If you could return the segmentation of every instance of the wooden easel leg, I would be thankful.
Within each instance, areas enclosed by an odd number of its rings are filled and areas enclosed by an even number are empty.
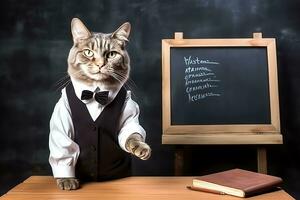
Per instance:
[[[260,173],[267,174],[267,151],[265,147],[258,147],[257,150],[257,162],[258,172]]]
[[[180,146],[176,146],[175,153],[175,164],[174,162],[175,166],[174,165],[175,172],[175,176],[182,176],[183,174],[183,167],[184,159],[183,161],[184,157],[183,159],[184,150],[183,147]]]

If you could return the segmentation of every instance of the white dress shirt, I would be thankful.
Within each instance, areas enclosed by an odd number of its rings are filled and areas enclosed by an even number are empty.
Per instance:
[[[50,150],[49,162],[52,168],[54,178],[65,177],[75,177],[75,167],[80,151],[79,145],[73,141],[74,137],[74,128],[72,120],[70,107],[68,101],[65,88],[62,91],[61,97],[55,106],[50,122],[49,146]],[[132,133],[139,133],[145,141],[146,134],[144,129],[140,126],[138,118],[139,116],[139,105],[131,99],[131,92],[127,90],[127,95],[120,118],[118,140],[120,146],[123,150],[128,152],[125,147],[126,140]],[[114,99],[121,87],[117,89],[113,89],[99,84],[90,85],[90,86],[71,78],[74,88],[76,96],[80,99],[83,90],[98,91],[109,91],[108,101],[109,103]],[[89,100],[80,100],[86,104],[89,113],[94,121],[95,121],[105,107],[100,104],[93,98]]]

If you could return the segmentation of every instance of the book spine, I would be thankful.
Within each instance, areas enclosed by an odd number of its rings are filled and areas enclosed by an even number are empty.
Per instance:
[[[280,185],[281,185],[282,181],[280,178],[278,181],[267,184],[262,185],[246,189],[245,191],[244,189],[245,195],[245,197],[249,197],[255,195],[274,190],[274,191],[278,190]]]

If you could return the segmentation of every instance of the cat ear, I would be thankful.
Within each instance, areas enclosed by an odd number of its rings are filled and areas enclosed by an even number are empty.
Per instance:
[[[128,22],[126,22],[120,26],[116,31],[112,33],[111,37],[114,38],[118,39],[119,40],[128,42],[129,34],[130,36],[131,24]]]
[[[74,43],[76,43],[84,39],[86,39],[90,37],[91,35],[90,31],[88,30],[81,20],[77,18],[73,18],[71,22],[71,30],[73,38]]]

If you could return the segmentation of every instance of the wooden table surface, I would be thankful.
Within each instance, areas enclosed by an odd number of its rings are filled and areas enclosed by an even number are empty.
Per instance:
[[[235,200],[244,199],[225,195],[220,195],[194,191],[186,190],[186,186],[191,184],[193,177],[132,177],[106,182],[100,182],[84,184],[79,190],[73,191],[64,191],[57,188],[55,181],[52,176],[32,176],[20,184],[15,187],[6,194],[0,197],[0,200],[77,200],[81,199],[86,200],[92,199],[103,200],[101,199],[110,200],[148,200],[152,199],[159,200],[175,200],[179,199],[188,200]],[[295,199],[282,190],[265,194],[245,199],[249,200],[288,200]]]

